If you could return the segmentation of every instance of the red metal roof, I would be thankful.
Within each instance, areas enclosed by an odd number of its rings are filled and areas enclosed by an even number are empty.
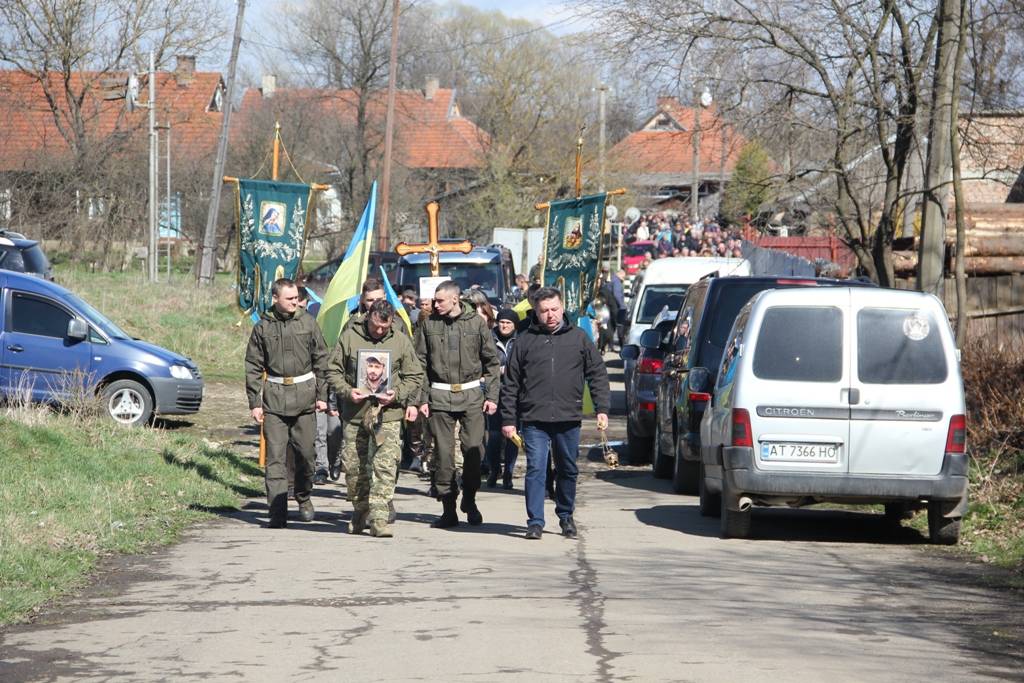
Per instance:
[[[460,113],[453,90],[439,88],[429,100],[422,92],[414,90],[400,90],[396,92],[395,160],[404,167],[412,169],[474,169],[484,166],[484,153],[490,141],[489,135]],[[333,117],[344,125],[355,125],[357,109],[357,91],[346,89],[315,89],[275,88],[271,96],[265,96],[260,89],[250,88],[243,96],[240,117],[248,117],[267,107],[280,111],[300,105],[317,107],[323,117]],[[386,91],[374,91],[369,98],[367,116],[371,146],[378,144],[382,138],[386,107]]]
[[[36,170],[55,158],[66,159],[70,148],[59,129],[49,106],[41,82],[19,71],[0,71],[0,141],[0,171]],[[157,122],[164,125],[170,119],[175,153],[196,157],[212,151],[216,143],[222,116],[220,111],[210,111],[210,106],[221,83],[220,73],[193,72],[188,79],[169,72],[157,72]],[[126,78],[126,73],[79,72],[73,75],[69,84],[72,93],[85,92],[81,109],[85,129],[90,138],[102,141],[119,132],[129,136],[128,146],[145,146],[147,139],[148,110],[137,108],[131,115],[125,111],[124,100],[104,101],[99,91],[101,79]],[[51,73],[48,79],[60,110],[67,112],[67,101],[60,74]],[[143,78],[140,97],[148,100],[148,86]]]

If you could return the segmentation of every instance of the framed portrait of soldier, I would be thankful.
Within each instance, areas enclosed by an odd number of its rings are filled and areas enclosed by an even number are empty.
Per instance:
[[[367,395],[384,396],[391,388],[391,360],[389,351],[373,349],[365,349],[357,351],[357,389]]]

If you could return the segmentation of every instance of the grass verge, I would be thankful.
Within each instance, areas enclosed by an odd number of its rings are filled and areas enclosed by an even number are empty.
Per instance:
[[[195,361],[206,379],[244,382],[244,352],[252,326],[240,313],[234,289],[234,278],[221,273],[211,287],[197,287],[189,274],[173,273],[169,283],[162,272],[158,283],[150,283],[141,272],[93,273],[65,264],[56,269],[55,276],[58,282],[87,301],[130,334],[189,357]]]
[[[159,430],[123,428],[105,419],[56,414],[39,407],[8,408],[0,418],[0,516],[0,625],[27,619],[39,606],[83,584],[102,556],[117,553],[135,553],[174,541],[186,526],[224,509],[237,509],[241,498],[262,494],[262,474],[256,463],[198,437]]]

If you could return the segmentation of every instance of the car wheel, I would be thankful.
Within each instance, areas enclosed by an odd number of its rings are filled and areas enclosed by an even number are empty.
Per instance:
[[[961,522],[961,517],[945,517],[944,515],[956,507],[958,503],[957,501],[928,501],[928,526],[930,539],[933,544],[946,545],[954,545],[959,541]]]
[[[655,478],[662,479],[668,479],[672,474],[672,464],[663,453],[660,447],[661,435],[660,424],[656,423],[654,440],[652,454],[652,469]]]
[[[651,462],[651,453],[653,446],[653,439],[650,437],[641,437],[635,433],[628,419],[627,420],[627,439],[630,464],[646,464]]]
[[[153,415],[154,401],[148,389],[141,384],[133,380],[122,379],[112,382],[103,389],[102,394],[103,405],[106,412],[113,420],[121,424],[132,426],[148,424]]]
[[[739,494],[732,492],[723,472],[722,487],[722,493],[720,497],[720,534],[722,538],[745,538],[749,536],[751,525],[751,510],[741,511],[729,509],[729,503],[735,504]]]
[[[698,493],[698,476],[700,472],[700,462],[685,459],[683,451],[687,447],[682,439],[676,439],[672,478],[672,488],[675,493],[693,495]]]
[[[721,514],[721,495],[712,493],[707,490],[705,480],[705,469],[702,461],[699,465],[698,490],[699,502],[699,509],[702,516],[707,517],[719,517]]]

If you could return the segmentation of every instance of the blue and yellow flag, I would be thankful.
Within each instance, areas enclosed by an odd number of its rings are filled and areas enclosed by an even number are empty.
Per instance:
[[[369,255],[372,248],[373,225],[375,216],[376,192],[377,185],[375,180],[371,187],[370,196],[354,234],[341,263],[326,291],[317,318],[325,340],[329,348],[335,346],[341,330],[350,313],[358,304],[362,285],[368,274]]]
[[[380,268],[381,277],[385,290],[386,298],[392,305],[399,316],[404,322],[408,331],[410,336],[412,336],[412,322],[404,305],[392,286],[382,265]]]
[[[561,292],[566,316],[574,325],[591,299],[598,271],[606,195],[601,193],[570,200],[554,201],[550,203],[545,239],[545,249],[542,282],[545,286],[557,287]]]
[[[257,317],[272,306],[271,288],[274,281],[282,277],[294,279],[299,269],[303,255],[307,230],[308,210],[313,190],[310,185],[251,179],[239,179],[236,185],[237,199],[237,218],[239,236],[238,302],[242,310]]]

